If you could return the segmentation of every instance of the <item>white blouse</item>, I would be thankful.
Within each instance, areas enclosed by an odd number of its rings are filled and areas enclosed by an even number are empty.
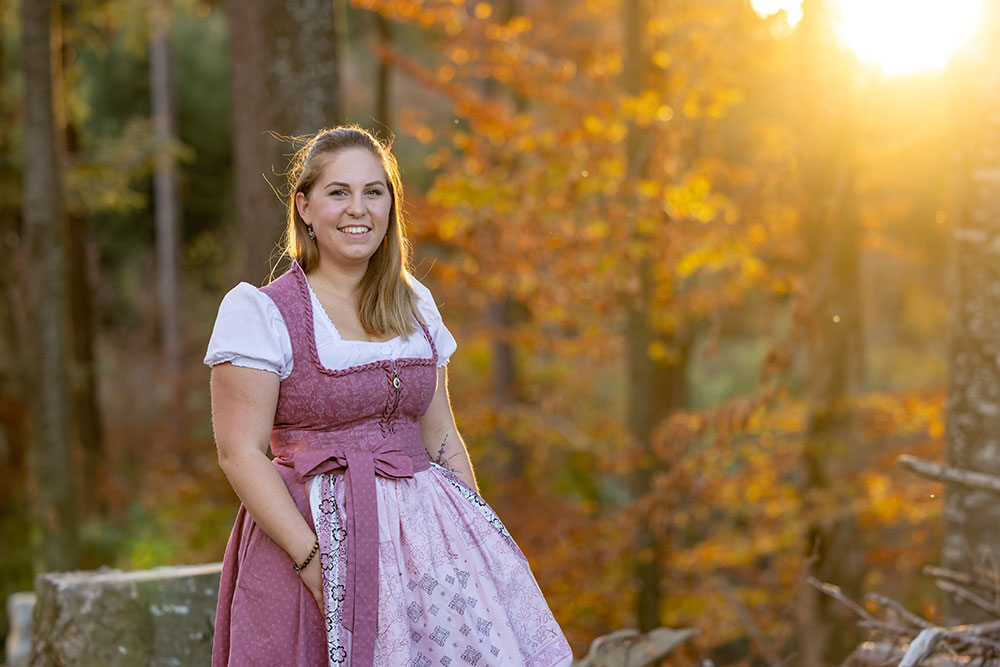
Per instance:
[[[209,366],[230,361],[234,365],[271,371],[284,380],[291,373],[293,362],[291,343],[283,317],[274,302],[263,292],[249,283],[242,282],[228,292],[221,303],[204,361]],[[385,342],[343,340],[310,286],[314,329],[319,357],[322,364],[331,369],[339,369],[383,359],[432,356],[430,345],[419,328],[407,338],[397,337]],[[412,275],[407,275],[418,298],[417,306],[427,326],[438,352],[438,367],[445,365],[457,346],[455,339],[445,326],[430,291]]]

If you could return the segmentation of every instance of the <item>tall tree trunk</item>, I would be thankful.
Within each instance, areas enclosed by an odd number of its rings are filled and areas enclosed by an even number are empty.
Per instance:
[[[947,395],[946,461],[949,465],[1000,476],[1000,264],[997,260],[997,250],[1000,246],[1000,74],[995,65],[1000,50],[994,43],[980,53],[982,59],[974,63],[959,93],[962,110],[956,121],[961,130],[957,138],[958,168],[949,243],[949,375]],[[1000,566],[1000,504],[994,494],[947,484],[944,496],[944,533],[941,559],[945,567],[971,572],[977,566],[994,573]],[[987,617],[981,609],[948,597],[944,605],[947,623],[977,622]],[[994,36],[1000,24],[1000,12],[995,3],[987,3],[990,12],[981,34]]]
[[[272,50],[269,71],[273,95],[269,97],[272,122],[277,132],[295,136],[307,135],[340,122],[342,116],[341,103],[341,81],[334,6],[330,0],[286,0],[272,5],[270,26],[273,31]]]
[[[104,488],[105,468],[102,464],[103,452],[103,429],[97,387],[97,366],[93,296],[96,290],[91,257],[87,217],[81,212],[67,211],[68,235],[67,258],[67,280],[70,308],[70,335],[72,342],[71,388],[73,399],[73,422],[76,427],[76,438],[82,449],[82,478],[90,481],[94,492],[83,495],[81,508],[84,513],[103,512],[105,508],[102,493]],[[70,5],[65,5],[61,20],[64,38],[61,46],[62,70],[65,74],[75,56],[72,37],[68,33],[74,20]],[[76,117],[67,117],[65,124],[65,138],[66,152],[70,161],[81,151]],[[63,80],[63,86],[67,91],[73,88],[73,81]]]
[[[178,265],[180,240],[180,207],[176,164],[172,151],[176,135],[172,78],[170,29],[172,9],[170,0],[148,0],[151,32],[149,53],[151,102],[156,151],[154,178],[154,211],[156,238],[158,310],[163,385],[171,396],[176,392],[182,361],[180,290]]]
[[[379,57],[377,68],[376,111],[376,122],[388,131],[392,132],[394,120],[392,113],[391,82],[392,68],[387,59]],[[374,19],[376,23],[378,40],[383,47],[391,48],[393,44],[392,24],[386,17],[379,12],[374,12]]]
[[[654,331],[649,319],[655,286],[653,275],[654,258],[648,253],[639,260],[637,269],[638,289],[630,297],[626,311],[626,348],[628,405],[627,424],[633,440],[640,452],[630,483],[633,497],[636,501],[648,495],[656,468],[652,453],[652,431],[658,423],[687,403],[686,381],[690,344],[681,332],[666,334]],[[638,518],[633,567],[638,589],[636,604],[637,621],[640,631],[648,631],[660,625],[662,595],[661,584],[663,565],[669,553],[668,537],[654,524],[648,512]],[[643,51],[643,27],[645,19],[641,0],[626,0],[623,6],[623,33],[625,56],[623,71],[623,88],[627,95],[641,94],[647,59]],[[647,172],[647,157],[641,147],[651,138],[643,128],[631,124],[626,139],[627,182],[638,182]],[[655,340],[678,352],[670,361],[651,358],[650,347]],[[650,241],[646,236],[637,232],[636,239],[644,246]]]
[[[626,340],[628,404],[627,423],[634,442],[640,449],[640,456],[631,480],[633,498],[637,500],[649,492],[653,466],[647,457],[651,449],[651,435],[653,427],[653,373],[649,351],[651,336],[648,317],[652,294],[651,259],[647,256],[640,260],[638,268],[639,288],[628,304],[626,318]],[[637,621],[640,631],[649,631],[659,625],[661,592],[660,588],[661,542],[648,514],[643,513],[637,526],[633,565],[638,587],[636,606]],[[623,7],[623,35],[625,50],[623,85],[626,94],[639,95],[642,84],[642,3],[638,0],[625,0]],[[627,173],[631,182],[646,168],[637,162],[643,133],[631,125],[626,140]]]
[[[0,532],[4,546],[0,550],[0,600],[17,591],[30,589],[32,584],[31,505],[28,496],[27,453],[30,449],[29,424],[30,405],[25,390],[31,380],[31,360],[24,356],[28,340],[24,291],[26,284],[24,272],[26,266],[22,239],[20,197],[0,197],[0,241],[4,249],[4,261],[0,261]],[[17,124],[14,119],[21,116],[18,102],[4,94],[0,102],[0,166],[0,178],[12,183],[17,177],[13,167],[21,161],[12,152],[11,136]],[[10,90],[12,76],[6,62],[7,50],[6,33],[0,30],[0,90]],[[0,606],[0,636],[8,635],[9,629],[6,606]]]
[[[833,491],[833,481],[848,473],[838,462],[851,460],[848,449],[859,439],[850,401],[862,386],[864,369],[863,337],[859,263],[861,229],[858,216],[855,176],[856,111],[851,73],[830,69],[836,59],[826,57],[831,41],[825,1],[807,0],[799,33],[801,84],[814,87],[813,106],[805,110],[799,138],[804,189],[801,221],[808,271],[806,292],[799,297],[807,301],[805,395],[808,410],[802,462],[806,472],[802,493],[805,498],[818,498]],[[812,576],[837,584],[853,594],[859,590],[863,573],[856,528],[851,514],[818,517],[823,507],[807,501],[807,511],[813,516],[808,529],[806,546]],[[817,667],[837,662],[855,641],[855,619],[838,616],[839,609],[811,587],[803,587],[799,601],[799,665]]]
[[[58,22],[52,20],[53,2],[38,0],[21,2],[21,56],[25,94],[24,137],[24,185],[23,216],[30,259],[28,291],[34,342],[34,365],[35,387],[32,398],[33,437],[32,467],[37,496],[36,506],[41,535],[41,554],[44,567],[51,570],[68,569],[78,565],[79,547],[75,500],[74,461],[70,445],[71,433],[68,384],[67,298],[65,280],[66,225],[63,198],[63,165],[53,86],[61,78],[52,74],[58,59]]]
[[[491,373],[492,403],[501,413],[516,403],[521,396],[520,377],[518,370],[518,351],[511,340],[511,335],[518,325],[519,314],[528,312],[507,289],[503,288],[491,302],[488,313],[492,338],[491,343]],[[521,479],[524,468],[524,451],[518,439],[510,433],[504,422],[500,420],[493,434],[494,441],[504,454],[504,468],[507,478]],[[523,111],[526,105],[525,99],[510,92],[504,94],[499,84],[495,79],[485,79],[484,90],[487,97],[502,95],[519,111]],[[504,0],[500,5],[498,16],[499,22],[508,23],[521,12],[520,0]],[[510,169],[517,169],[517,157]]]
[[[267,136],[269,131],[284,136],[308,135],[340,122],[340,71],[337,56],[334,9],[331,0],[295,0],[288,2],[273,0],[226,0],[229,35],[233,119],[234,173],[243,267],[240,278],[259,284],[270,274],[270,263],[282,234],[284,217],[282,204],[273,190],[282,190],[288,155],[293,147]]]
[[[280,230],[281,206],[274,195],[267,179],[274,183],[278,154],[277,143],[263,133],[272,128],[267,114],[269,89],[267,47],[270,37],[266,24],[268,7],[273,3],[269,0],[225,0],[229,33],[228,44],[230,65],[234,162],[234,186],[240,243],[239,251],[242,267],[239,273],[241,279],[260,284],[268,274],[268,261]]]

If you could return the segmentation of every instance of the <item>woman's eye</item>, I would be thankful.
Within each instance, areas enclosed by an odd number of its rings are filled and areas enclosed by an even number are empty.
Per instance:
[[[367,192],[368,196],[376,197],[382,195],[382,190],[377,188],[372,188],[374,189],[369,189]]]

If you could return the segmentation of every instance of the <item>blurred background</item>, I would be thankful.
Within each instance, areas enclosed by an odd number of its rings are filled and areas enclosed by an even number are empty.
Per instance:
[[[945,512],[944,487],[896,466],[902,453],[1000,473],[1000,349],[1000,86],[997,8],[991,0],[483,0],[7,0],[0,3],[0,240],[0,597],[31,588],[35,572],[107,565],[126,568],[220,561],[239,502],[217,465],[203,356],[221,297],[241,279],[260,285],[276,270],[288,160],[307,135],[334,124],[355,123],[393,141],[403,172],[415,275],[430,287],[459,346],[449,365],[453,407],[486,497],[529,557],[539,583],[578,657],[595,637],[623,627],[696,627],[700,634],[673,660],[679,665],[710,657],[717,665],[836,664],[863,637],[850,616],[803,583],[809,573],[856,596],[877,590],[940,622],[946,611],[919,568],[931,562],[979,565],[995,550],[996,503],[983,503],[976,523]]]

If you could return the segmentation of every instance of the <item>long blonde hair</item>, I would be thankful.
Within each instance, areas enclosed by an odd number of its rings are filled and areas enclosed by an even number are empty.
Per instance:
[[[363,148],[379,158],[387,177],[387,184],[392,201],[386,235],[370,260],[359,286],[358,318],[368,335],[383,336],[389,332],[405,337],[416,330],[412,315],[416,310],[416,296],[407,278],[410,267],[411,248],[405,234],[402,212],[403,192],[398,165],[388,142],[384,144],[359,126],[341,126],[320,131],[295,153],[288,175],[289,183],[286,225],[283,243],[284,254],[300,265],[304,272],[309,272],[319,264],[319,250],[314,240],[309,238],[307,227],[296,206],[296,196],[300,191],[307,197],[329,159],[341,151],[353,148]]]

